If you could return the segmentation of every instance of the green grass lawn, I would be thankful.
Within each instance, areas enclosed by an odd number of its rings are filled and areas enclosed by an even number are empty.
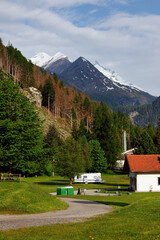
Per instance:
[[[85,240],[89,239],[96,240],[136,240],[149,240],[160,239],[160,193],[133,193],[132,195],[128,195],[125,191],[122,196],[73,196],[76,198],[88,199],[110,205],[114,207],[114,211],[99,217],[90,219],[85,222],[65,224],[59,224],[48,226],[25,228],[16,230],[0,231],[0,239],[3,240],[50,240],[54,239],[57,240]],[[38,191],[47,193],[51,190],[55,191],[57,186],[67,185],[67,180],[57,177],[52,178],[43,177],[39,178],[26,179],[27,182],[22,184],[31,186]],[[107,180],[103,187],[122,185],[123,186],[128,184],[128,180],[126,175],[106,175],[102,177]],[[94,187],[98,185],[98,189],[100,184],[88,184],[84,187],[89,189],[93,185]],[[18,183],[13,183],[14,187],[14,192]],[[5,192],[5,184],[3,190],[0,194]],[[0,183],[0,190],[2,186],[4,183]],[[73,187],[78,188],[77,184]],[[0,200],[0,206],[1,204],[1,198]]]
[[[100,184],[89,184],[77,183],[73,183],[74,190],[76,190],[80,187],[82,189],[99,189],[114,188],[118,186],[118,185],[122,187],[127,188],[129,183],[129,180],[128,175],[120,174],[103,174],[101,178],[107,182]],[[64,178],[59,176],[56,176],[52,177],[41,177],[27,178],[26,181],[32,183],[36,185],[41,189],[46,191],[50,193],[52,192],[56,192],[57,187],[61,187],[69,185],[69,180],[66,178]]]
[[[54,196],[52,196],[37,186],[23,179],[21,183],[17,182],[0,182],[0,213],[18,214],[27,213],[33,213],[51,211],[67,208],[67,204],[59,200]]]

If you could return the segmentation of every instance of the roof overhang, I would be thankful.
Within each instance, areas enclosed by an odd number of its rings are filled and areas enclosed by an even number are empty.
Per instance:
[[[132,173],[159,173],[160,175],[160,171],[129,171]]]

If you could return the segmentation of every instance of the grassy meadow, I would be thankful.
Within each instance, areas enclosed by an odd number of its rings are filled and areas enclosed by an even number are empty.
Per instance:
[[[31,183],[26,180],[22,180],[22,182],[21,183],[17,182],[11,182],[7,181],[3,182],[0,182],[0,214],[5,213],[12,214],[33,213],[52,211],[67,208],[67,204],[59,200],[54,196],[52,196],[46,192],[42,190],[36,185]]]
[[[113,196],[83,196],[75,195],[70,197],[72,197],[91,200],[110,205],[114,207],[113,211],[107,214],[94,218],[88,219],[87,221],[79,223],[59,224],[48,226],[24,228],[23,229],[4,231],[0,231],[0,240],[23,240],[25,239],[30,240],[49,240],[53,239],[58,240],[67,240],[71,239],[76,240],[85,240],[89,239],[96,240],[101,240],[105,239],[112,240],[136,240],[160,239],[160,210],[159,212],[160,204],[160,193],[132,193],[132,195],[128,195],[126,190],[122,196],[115,195]],[[52,178],[47,177],[27,178],[22,180],[22,183],[13,182],[15,183],[0,183],[0,209],[1,213],[15,212],[18,213],[27,212],[31,213],[51,210],[50,208],[51,204],[50,199],[52,199],[52,203],[58,210],[58,207],[64,208],[67,207],[57,200],[56,203],[56,197],[51,196],[47,193],[56,191],[57,186],[66,186],[70,182],[66,179],[57,176]],[[126,187],[129,183],[127,175],[118,174],[108,175],[103,175],[103,179],[107,181],[101,185],[99,184],[74,184],[74,190],[79,187],[88,189],[95,188],[111,188],[119,186]],[[25,205],[26,198],[22,200],[22,196],[25,191],[27,201],[30,201],[29,209],[27,209],[28,204]],[[34,194],[40,197],[39,204]],[[16,209],[16,205],[20,205],[22,210]],[[3,205],[6,198],[6,206]]]

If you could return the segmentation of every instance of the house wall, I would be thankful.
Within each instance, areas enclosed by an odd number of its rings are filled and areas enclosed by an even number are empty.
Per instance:
[[[137,174],[137,191],[142,192],[148,192],[152,190],[153,191],[160,191],[160,185],[158,185],[158,178],[160,178],[160,173],[150,173],[146,174],[140,173],[142,174]]]

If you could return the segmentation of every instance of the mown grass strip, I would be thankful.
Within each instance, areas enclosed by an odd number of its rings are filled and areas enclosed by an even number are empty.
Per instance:
[[[67,204],[59,200],[54,196],[52,196],[48,193],[39,188],[31,183],[25,182],[17,183],[19,182],[1,182],[0,185],[0,213],[20,214],[25,213],[34,213],[50,211],[58,210],[67,208]]]

